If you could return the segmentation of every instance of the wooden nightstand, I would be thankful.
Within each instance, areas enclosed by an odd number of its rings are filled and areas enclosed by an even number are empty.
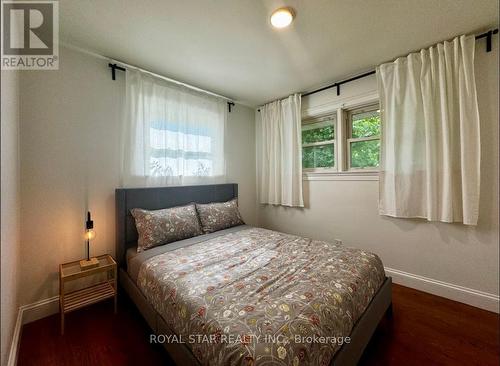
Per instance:
[[[64,320],[65,314],[78,309],[97,302],[114,297],[114,310],[116,315],[117,307],[117,265],[114,259],[109,255],[103,255],[96,258],[100,261],[98,266],[90,269],[84,270],[80,269],[80,261],[77,261],[61,264],[59,270],[59,284],[61,327],[61,334],[64,334]],[[65,285],[70,281],[81,279],[85,277],[98,275],[106,272],[106,278],[91,286],[69,292],[65,292]]]

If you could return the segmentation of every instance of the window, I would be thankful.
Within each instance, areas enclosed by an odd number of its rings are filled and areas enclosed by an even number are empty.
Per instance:
[[[345,109],[340,108],[325,116],[308,119],[302,122],[302,151],[303,171],[313,177],[318,173],[336,173],[323,176],[340,176],[344,173],[355,172],[365,172],[367,176],[375,176],[374,172],[378,171],[380,156],[380,144],[381,124],[380,113],[378,104],[372,103],[359,107]]]
[[[184,125],[180,123],[152,122],[149,130],[150,140],[150,176],[154,176],[158,177],[165,176],[209,176],[213,175],[213,162],[216,157],[212,152],[213,139],[211,131],[207,128],[203,128],[199,126]]]
[[[302,127],[302,157],[303,169],[306,171],[322,170],[335,168],[335,130],[336,120],[335,115],[304,121]]]
[[[136,70],[129,70],[127,74],[126,90],[127,96],[125,120],[122,126],[122,147],[123,151],[122,172],[123,184],[127,186],[141,186],[197,184],[222,180],[225,174],[224,140],[227,104],[225,100],[218,98],[177,85]]]
[[[347,112],[347,146],[348,170],[355,170],[364,169],[375,170],[379,167],[380,139],[380,112],[377,105],[353,110]]]

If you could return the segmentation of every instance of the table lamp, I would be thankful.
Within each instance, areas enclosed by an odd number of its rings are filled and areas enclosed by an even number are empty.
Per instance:
[[[87,259],[85,260],[81,260],[80,262],[80,266],[82,270],[84,270],[96,267],[100,264],[96,257],[90,258],[90,241],[94,239],[95,238],[95,234],[93,222],[91,219],[91,214],[89,211],[87,215],[85,238],[87,242]]]

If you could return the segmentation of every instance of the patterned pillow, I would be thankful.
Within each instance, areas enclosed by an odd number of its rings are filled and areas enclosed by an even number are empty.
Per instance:
[[[132,209],[131,213],[135,220],[137,230],[139,235],[137,252],[141,252],[156,246],[196,236],[202,234],[202,232],[194,203],[189,205],[151,211],[137,208]]]
[[[196,207],[203,230],[205,233],[209,233],[235,226],[244,224],[239,212],[237,204],[237,198],[229,201],[220,203],[200,204],[196,204]]]

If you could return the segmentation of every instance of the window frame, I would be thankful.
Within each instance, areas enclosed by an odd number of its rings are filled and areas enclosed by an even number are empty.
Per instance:
[[[355,113],[366,112],[380,109],[378,94],[372,93],[365,96],[354,98],[348,98],[344,101],[339,101],[326,106],[312,108],[303,112],[302,126],[310,123],[319,122],[321,118],[330,118],[334,119],[334,125],[335,137],[334,142],[335,160],[335,164],[334,168],[302,168],[304,180],[349,180],[353,181],[362,180],[378,180],[379,167],[353,168],[350,167],[350,149],[351,141],[356,142],[366,140],[381,140],[381,136],[383,128],[381,120],[380,135],[364,138],[351,138],[352,122],[351,124],[350,116]]]
[[[321,122],[326,121],[332,120],[332,124],[334,131],[334,139],[312,143],[302,143],[301,139],[301,150],[303,156],[303,149],[306,147],[316,146],[333,145],[334,157],[334,165],[331,167],[302,168],[303,173],[328,173],[337,172],[338,160],[337,148],[338,134],[338,117],[336,111],[333,113],[324,114],[320,116],[316,116],[302,120],[301,125],[301,137],[302,139],[302,127],[312,124]],[[303,164],[303,160],[301,160],[301,164]]]
[[[351,167],[351,143],[356,142],[372,141],[377,140],[381,140],[382,127],[380,122],[380,135],[375,136],[356,138],[351,137],[352,135],[352,116],[357,114],[375,111],[380,111],[379,103],[370,103],[372,104],[367,104],[357,107],[344,110],[344,114],[345,130],[346,134],[345,143],[346,158],[345,161],[345,170],[351,172],[379,172],[379,166],[375,167]],[[380,148],[379,151],[380,154]]]

